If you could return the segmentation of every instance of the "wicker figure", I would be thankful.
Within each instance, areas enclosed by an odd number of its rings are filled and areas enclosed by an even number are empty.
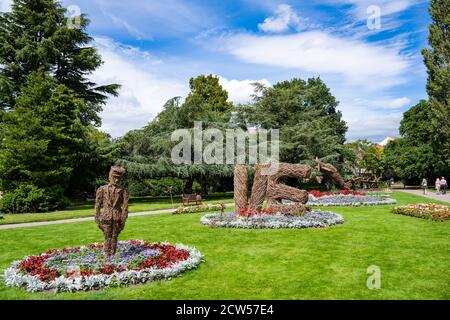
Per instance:
[[[95,221],[104,234],[104,252],[107,257],[111,257],[115,254],[117,245],[117,240],[120,233],[123,229],[128,215],[128,193],[126,189],[121,187],[121,179],[126,170],[120,167],[113,166],[110,170],[109,175],[109,184],[102,186],[97,190],[95,207],[96,211]],[[103,210],[100,209],[103,205]]]
[[[267,195],[266,196],[268,203],[268,207],[280,212],[287,214],[299,214],[305,211],[304,205],[308,200],[308,192],[304,190],[300,190],[283,184],[283,179],[287,177],[302,179],[308,179],[311,174],[311,169],[309,166],[301,164],[295,164],[281,163],[279,165],[279,169],[277,173],[268,177]],[[282,199],[293,201],[295,204],[289,205],[281,204]]]
[[[277,173],[270,175],[263,175],[262,170],[268,167],[270,164],[258,164],[256,167],[250,200],[248,200],[247,193],[248,176],[246,167],[242,165],[235,165],[234,188],[234,195],[236,211],[245,214],[242,209],[246,208],[251,212],[258,212],[262,207],[264,200],[267,200],[268,208],[286,214],[296,215],[305,213],[308,209],[305,205],[308,201],[308,193],[307,191],[288,186],[283,183],[284,178],[288,177],[300,179],[311,179],[311,169],[309,165],[299,164],[279,163]],[[350,187],[350,183],[345,183],[337,169],[333,166],[316,159],[319,171],[326,175],[331,177],[340,187],[347,189]],[[283,204],[281,200],[290,200],[294,204]],[[315,178],[320,182],[323,178],[319,176]]]
[[[345,182],[341,176],[336,168],[332,165],[321,161],[317,158],[316,158],[315,162],[316,161],[318,168],[318,170],[331,178],[340,188],[345,189],[349,189],[353,186],[351,182]]]
[[[264,165],[258,164],[256,167],[254,178],[249,206],[252,210],[261,210],[263,204],[266,196],[267,190],[268,176],[261,173],[262,169],[268,167],[268,164]]]
[[[247,187],[248,175],[247,168],[243,165],[236,165],[234,172],[234,197],[236,213],[243,209],[247,207],[248,203],[247,192]]]

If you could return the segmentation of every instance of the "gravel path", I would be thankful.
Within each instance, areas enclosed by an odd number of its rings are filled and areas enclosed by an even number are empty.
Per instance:
[[[0,230],[5,229],[9,229],[29,227],[36,227],[40,226],[53,225],[69,223],[81,222],[88,221],[94,221],[94,216],[90,216],[92,217],[87,217],[70,219],[50,221],[38,222],[22,223],[14,224],[0,225]],[[148,211],[133,213],[129,213],[129,217],[144,216],[148,215],[163,214],[167,214],[172,213],[176,210],[172,209],[165,209],[161,210]],[[234,203],[228,203],[224,206],[229,207],[234,206]]]
[[[440,194],[436,194],[436,192],[434,191],[432,192],[428,191],[426,195],[423,194],[423,190],[419,189],[418,190],[402,189],[395,189],[395,191],[399,191],[408,193],[425,197],[436,200],[438,200],[450,203],[450,193],[448,193],[444,195]]]

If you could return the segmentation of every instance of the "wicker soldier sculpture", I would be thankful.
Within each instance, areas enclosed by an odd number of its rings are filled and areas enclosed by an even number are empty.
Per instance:
[[[96,211],[95,221],[104,234],[104,252],[107,257],[111,257],[115,254],[117,245],[117,240],[120,233],[123,229],[128,215],[128,191],[124,188],[121,187],[121,181],[126,169],[114,166],[110,168],[109,177],[109,184],[102,186],[97,190],[95,207]],[[101,208],[103,204],[103,211]]]

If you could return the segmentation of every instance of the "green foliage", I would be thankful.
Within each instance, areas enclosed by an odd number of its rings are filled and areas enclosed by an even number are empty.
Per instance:
[[[400,178],[417,181],[425,177],[431,179],[441,176],[450,176],[450,170],[450,39],[450,0],[431,0],[430,5],[430,13],[432,21],[429,27],[429,41],[430,47],[422,50],[423,57],[428,73],[427,90],[429,97],[428,101],[423,100],[404,114],[404,118],[401,123],[400,131],[402,139],[389,144],[386,149],[386,161]]]
[[[136,197],[145,196],[149,195],[149,191],[147,186],[145,182],[144,181],[134,180],[132,181],[130,181],[127,186],[128,190],[130,196]]]
[[[108,177],[109,167],[114,164],[114,160],[119,154],[121,150],[121,146],[113,141],[109,135],[92,126],[88,126],[84,128],[83,143],[79,145],[77,149],[72,150],[74,156],[73,169],[66,194],[72,197],[79,198],[92,198],[97,188],[101,185],[108,183]]]
[[[149,179],[141,180],[133,179],[129,182],[128,187],[129,192],[131,196],[180,196],[183,192],[183,180],[177,178],[165,177],[167,178],[155,179]]]
[[[205,113],[205,111],[210,111],[225,114],[230,113],[233,107],[232,103],[228,102],[228,94],[222,87],[219,83],[219,78],[210,74],[209,76],[201,75],[195,78],[191,78],[189,82],[191,91],[186,99],[186,104],[189,105],[192,100],[198,99],[197,101],[203,102],[208,109],[200,109],[201,113]]]
[[[114,84],[99,86],[89,80],[90,74],[102,64],[102,60],[94,47],[89,46],[92,39],[86,32],[89,22],[84,15],[76,18],[79,26],[68,24],[68,18],[65,17],[66,9],[61,6],[59,1],[49,0],[14,0],[11,12],[0,14],[0,137],[2,141],[0,148],[0,184],[3,191],[13,191],[19,183],[24,182],[46,190],[54,185],[63,193],[72,196],[86,196],[94,191],[94,182],[98,177],[98,173],[107,171],[106,167],[113,162],[115,149],[110,138],[93,127],[101,123],[98,115],[107,99],[107,95],[116,95],[119,86]]]
[[[348,164],[349,164],[354,175],[359,175],[364,174],[365,178],[370,179],[378,179],[383,177],[387,170],[386,165],[384,159],[384,151],[375,144],[371,142],[366,139],[360,140],[350,143],[346,143],[346,147],[352,154],[352,156],[347,158],[351,159]]]
[[[431,48],[423,49],[424,60],[428,71],[427,91],[429,96],[429,106],[431,114],[429,128],[431,133],[428,137],[429,142],[426,144],[431,144],[434,156],[433,166],[437,175],[450,175],[450,63],[450,0],[432,0],[430,4],[430,14],[433,21],[429,28],[429,41]]]
[[[202,184],[202,190],[206,192],[208,180],[214,176],[218,177],[231,176],[233,172],[233,167],[225,165],[208,165],[204,164],[184,165],[173,165],[171,158],[171,151],[178,141],[171,141],[171,136],[174,130],[192,128],[195,121],[203,121],[203,129],[212,127],[222,129],[230,126],[231,110],[232,105],[227,100],[228,94],[220,85],[217,77],[211,76],[202,76],[190,80],[191,91],[183,104],[180,103],[180,98],[176,97],[167,101],[162,110],[143,130],[136,130],[128,132],[118,143],[122,149],[121,156],[117,163],[127,168],[131,179],[137,180],[150,179],[157,179],[165,177],[184,179],[186,183],[184,192],[193,192],[191,184],[196,180]],[[158,193],[165,192],[158,187],[153,191],[150,185],[150,193]]]
[[[148,195],[155,196],[171,196],[169,195],[176,196],[183,194],[183,180],[176,178],[162,178],[160,179],[150,179],[145,181],[149,191]],[[194,189],[199,189],[199,187],[194,186]]]
[[[82,124],[77,116],[83,101],[74,97],[73,93],[63,85],[59,85],[47,75],[42,73],[36,73],[29,77],[28,85],[22,88],[14,111],[4,114],[1,134],[2,140],[0,156],[0,179],[1,187],[6,191],[13,190],[22,182],[28,182],[38,187],[43,188],[58,186],[65,192],[72,173],[75,158],[73,153],[83,142],[84,133]]]
[[[74,157],[72,150],[82,144],[83,128],[77,116],[83,101],[75,98],[70,90],[63,86],[58,84],[45,74],[38,73],[30,76],[28,86],[24,87],[21,91],[14,111],[4,114],[2,128],[2,146],[0,156],[0,174],[2,187],[6,190],[12,189],[21,181],[28,181],[39,186],[67,185],[72,169]]]
[[[49,0],[13,0],[12,11],[0,14],[0,101],[2,110],[11,110],[15,108],[17,97],[21,87],[27,84],[28,76],[37,71],[43,71],[51,75],[57,83],[62,84],[73,91],[77,98],[83,99],[85,103],[80,110],[78,117],[85,124],[93,123],[100,124],[98,113],[102,110],[102,106],[106,101],[108,94],[116,95],[119,86],[115,84],[98,86],[87,77],[102,64],[101,58],[94,47],[88,45],[92,39],[85,31],[90,21],[83,15],[79,16],[80,27],[70,27],[65,16],[67,10],[61,6],[59,1]]]
[[[31,184],[21,182],[15,190],[5,193],[0,201],[0,211],[12,214],[25,213],[32,212],[30,213],[46,212],[62,208],[68,204],[68,200],[63,195],[58,188],[53,188],[54,190],[39,188]]]
[[[388,167],[392,168],[396,175],[411,182],[416,182],[424,177],[432,179],[438,176],[450,174],[450,169],[446,160],[440,157],[441,151],[439,146],[432,142],[432,137],[436,134],[431,125],[434,114],[427,101],[423,100],[406,112],[400,126],[400,132],[403,137],[388,144],[385,149],[385,162]]]
[[[430,14],[432,19],[432,23],[429,27],[429,43],[432,48],[425,48],[422,52],[428,72],[427,90],[430,98],[430,105],[437,117],[437,121],[433,124],[438,131],[446,135],[446,137],[450,137],[449,123],[450,93],[450,67],[449,63],[450,59],[450,0],[431,0],[430,7]],[[446,120],[445,123],[440,122]]]
[[[345,136],[347,128],[341,114],[337,109],[338,103],[324,82],[319,78],[311,78],[306,81],[299,79],[294,79],[277,83],[271,89],[259,84],[255,85],[254,104],[237,106],[237,114],[234,118],[238,127],[246,128],[256,126],[268,129],[280,129],[280,161],[295,163],[310,161],[318,157],[339,167],[343,161]]]

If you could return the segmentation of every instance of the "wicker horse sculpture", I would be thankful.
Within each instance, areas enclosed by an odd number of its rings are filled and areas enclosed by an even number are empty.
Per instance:
[[[234,179],[234,200],[237,213],[244,212],[255,212],[260,211],[265,200],[267,200],[267,204],[269,209],[286,214],[299,214],[304,213],[307,209],[305,205],[308,200],[308,191],[288,186],[283,183],[284,178],[310,179],[312,170],[310,166],[303,164],[297,164],[281,163],[277,165],[277,170],[269,175],[263,172],[268,171],[270,164],[258,165],[256,167],[255,174],[250,199],[247,198],[248,178],[247,168],[243,165],[239,165],[235,166]],[[330,164],[324,163],[317,159],[316,160],[318,171],[328,176],[340,187],[344,189],[349,189],[350,185],[344,181],[336,168]],[[282,203],[282,200],[289,200],[294,203],[287,205]],[[317,177],[318,182],[321,182],[321,177]]]

